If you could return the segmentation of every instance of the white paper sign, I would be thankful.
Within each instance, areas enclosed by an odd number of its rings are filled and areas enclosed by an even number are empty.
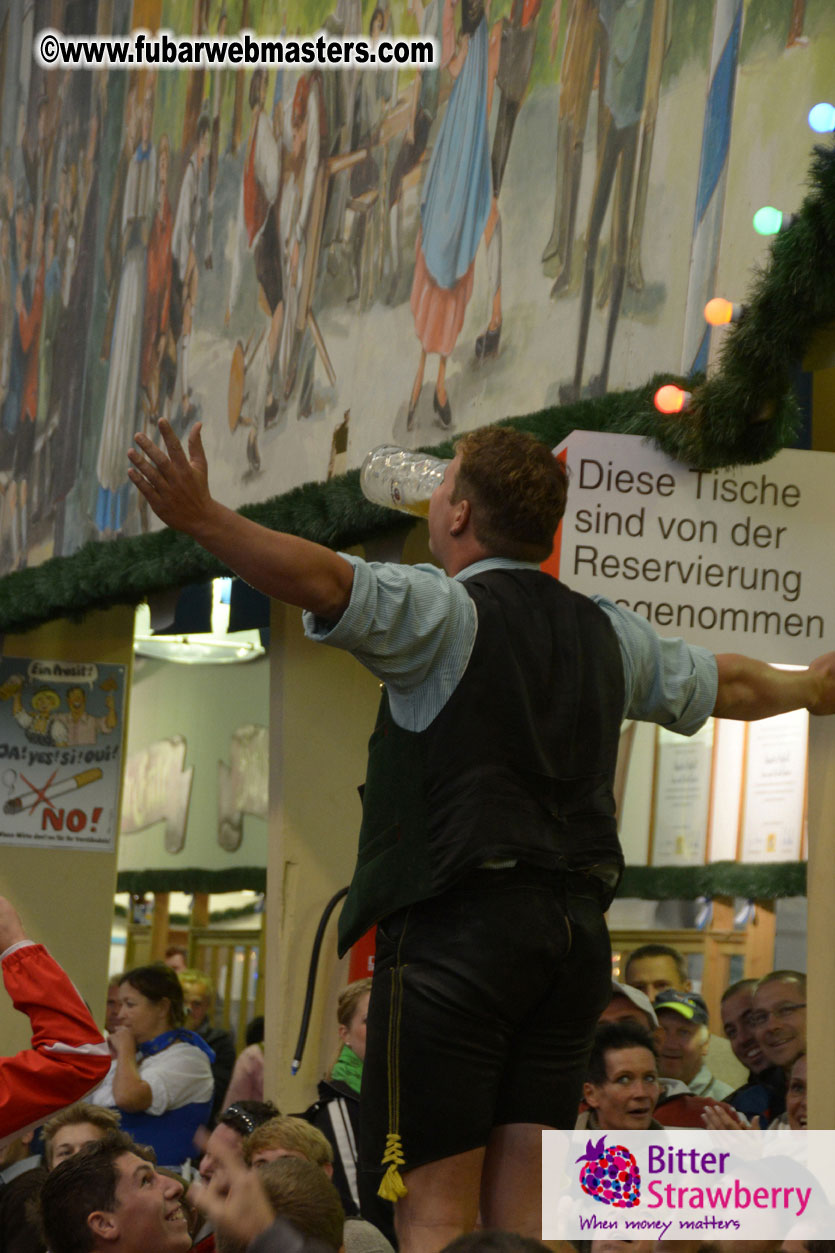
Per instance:
[[[828,576],[835,547],[835,454],[784,449],[767,463],[713,472],[694,471],[670,459],[637,436],[574,431],[555,451],[567,461],[570,474],[568,505],[551,568],[574,591],[602,594],[646,617],[661,635],[680,636],[718,652],[743,652],[771,661],[805,665],[832,647],[835,636],[835,581]]]

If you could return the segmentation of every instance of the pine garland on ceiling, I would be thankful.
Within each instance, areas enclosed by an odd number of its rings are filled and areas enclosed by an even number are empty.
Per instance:
[[[755,275],[743,319],[726,332],[717,372],[708,380],[673,378],[693,394],[687,410],[674,417],[660,415],[651,403],[655,390],[672,376],[659,374],[642,387],[506,420],[504,424],[526,429],[553,447],[575,429],[640,435],[680,462],[705,470],[766,461],[795,441],[801,417],[789,384],[817,332],[835,321],[835,148],[817,146],[809,173],[810,190],[791,227],[773,239],[768,263]],[[59,617],[79,618],[89,611],[121,604],[138,604],[149,595],[229,573],[187,536],[165,531],[106,542],[93,540],[71,556],[54,558],[37,567],[9,574],[0,581],[0,632],[20,632]],[[325,483],[309,483],[239,512],[272,529],[286,531],[333,548],[347,548],[413,524],[408,519],[368,502],[361,494],[357,470]],[[447,457],[453,448],[449,441],[427,450]]]
[[[752,864],[723,861],[700,866],[666,867],[627,865],[617,897],[657,900],[723,896],[759,900],[806,895],[807,867],[805,861]],[[261,893],[266,892],[266,869],[262,867],[236,866],[223,870],[211,870],[195,867],[121,871],[118,876],[117,891],[138,894],[177,891],[188,893],[218,894],[249,889]],[[234,913],[211,916],[214,922],[240,915]]]

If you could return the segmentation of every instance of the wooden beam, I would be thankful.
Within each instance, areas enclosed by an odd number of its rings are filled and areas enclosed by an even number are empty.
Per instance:
[[[774,969],[774,957],[776,930],[776,900],[760,900],[755,903],[755,914],[746,930],[747,947],[744,977],[760,977]]]
[[[716,1025],[720,1020],[720,1006],[722,993],[729,982],[730,965],[732,953],[729,949],[735,944],[734,919],[734,907],[732,898],[719,896],[714,898],[711,921],[704,933],[704,960],[701,993],[707,1004],[710,1022]]]
[[[207,927],[209,924],[209,893],[195,893],[192,900],[190,923],[191,927]]]
[[[151,933],[151,960],[155,961],[164,959],[165,950],[168,945],[170,904],[169,904],[169,892],[154,893],[154,909]]]
[[[835,1069],[832,1065],[832,989],[835,985],[835,945],[832,941],[832,903],[835,898],[835,858],[832,854],[832,834],[835,823],[835,718],[810,718],[809,738],[808,811],[809,850],[808,865],[808,884],[807,969],[808,973],[807,1048],[809,1077],[808,1125],[810,1129],[826,1129],[835,1127]]]

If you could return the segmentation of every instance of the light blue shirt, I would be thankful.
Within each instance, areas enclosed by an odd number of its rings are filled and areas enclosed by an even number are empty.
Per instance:
[[[427,729],[454,692],[469,662],[478,629],[476,605],[463,585],[463,580],[489,569],[539,569],[538,565],[497,557],[482,559],[451,577],[432,564],[407,565],[370,562],[340,553],[355,568],[350,603],[335,624],[305,611],[304,628],[309,639],[347,650],[387,686],[393,719],[404,729],[417,732]],[[679,638],[659,637],[646,619],[601,596],[593,597],[615,629],[623,662],[625,690],[624,717],[658,723],[683,735],[693,735],[713,712],[717,693],[717,670],[714,654]]]

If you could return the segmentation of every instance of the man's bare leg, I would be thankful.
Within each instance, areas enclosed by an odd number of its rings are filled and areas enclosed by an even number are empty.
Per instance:
[[[485,1149],[479,1148],[417,1167],[403,1174],[404,1182],[408,1190],[405,1196],[397,1201],[395,1208],[395,1226],[401,1253],[436,1253],[456,1237],[473,1229],[478,1216],[479,1192]]]
[[[541,1154],[541,1132],[547,1128],[543,1125],[523,1123],[493,1127],[487,1146],[482,1174],[480,1208],[482,1225],[486,1228],[498,1228],[540,1240],[542,1228]]]

